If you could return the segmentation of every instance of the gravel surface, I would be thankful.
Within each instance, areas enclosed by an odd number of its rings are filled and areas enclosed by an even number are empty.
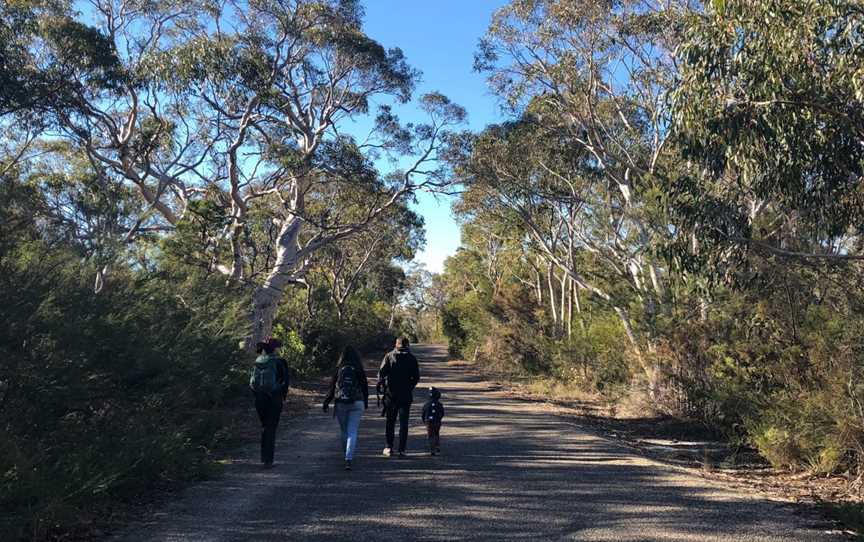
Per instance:
[[[382,457],[384,425],[372,401],[363,421],[354,471],[344,472],[336,421],[319,410],[281,426],[274,469],[265,471],[257,463],[257,445],[245,449],[243,457],[230,464],[220,479],[195,485],[116,539],[126,541],[286,541],[327,540],[349,541],[462,540],[700,541],[815,541],[842,540],[823,524],[797,516],[792,506],[745,494],[642,457],[553,414],[542,404],[509,398],[459,367],[447,366],[444,346],[414,347],[421,365],[422,381],[416,395],[407,459]],[[418,419],[428,385],[440,387],[447,413],[442,431],[442,456],[432,457],[425,451],[425,431]]]

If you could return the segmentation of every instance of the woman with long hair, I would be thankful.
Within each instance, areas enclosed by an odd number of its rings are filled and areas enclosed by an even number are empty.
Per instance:
[[[329,391],[323,403],[324,412],[328,411],[330,403],[335,400],[334,415],[339,422],[344,453],[346,470],[351,470],[353,458],[357,443],[359,426],[364,410],[368,408],[368,383],[364,368],[357,352],[353,347],[347,346],[341,355],[331,381]]]

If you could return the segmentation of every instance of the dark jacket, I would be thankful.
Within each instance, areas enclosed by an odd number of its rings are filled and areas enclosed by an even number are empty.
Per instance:
[[[443,419],[445,412],[443,404],[437,399],[430,399],[424,404],[422,412],[421,419],[424,423],[430,421],[435,422],[439,422]]]
[[[386,382],[387,390],[386,394],[393,405],[404,405],[413,403],[413,391],[420,379],[419,366],[417,360],[408,348],[398,348],[390,352],[385,356],[379,369],[378,380]]]
[[[361,370],[355,367],[355,371],[358,375],[358,379],[363,396],[364,405],[368,409],[368,399],[369,393],[368,384],[368,380],[364,370]],[[329,405],[334,399],[339,372],[342,366],[339,366],[334,372],[330,384],[328,394],[324,400],[324,405]]]

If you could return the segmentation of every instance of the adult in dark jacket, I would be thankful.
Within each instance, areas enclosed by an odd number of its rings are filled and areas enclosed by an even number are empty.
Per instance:
[[[413,401],[413,391],[420,379],[419,366],[416,359],[409,349],[409,342],[407,338],[398,338],[394,349],[385,356],[379,369],[378,376],[379,385],[385,386],[386,447],[382,453],[386,456],[392,455],[395,434],[395,423],[398,416],[400,424],[398,453],[400,457],[404,457],[407,442],[410,408]]]
[[[283,345],[276,339],[270,339],[266,342],[258,343],[256,349],[258,354],[250,378],[250,386],[255,398],[255,407],[262,425],[261,446],[261,461],[267,468],[272,467],[274,458],[275,446],[275,435],[289,386],[289,369],[286,360],[278,356],[277,350]]]
[[[362,418],[363,411],[368,408],[368,381],[359,355],[353,347],[347,346],[340,357],[339,361],[332,377],[328,394],[323,403],[323,409],[326,413],[331,402],[335,400],[334,415],[339,422],[343,447],[345,455],[345,470],[351,470],[353,457],[357,442],[359,426]]]

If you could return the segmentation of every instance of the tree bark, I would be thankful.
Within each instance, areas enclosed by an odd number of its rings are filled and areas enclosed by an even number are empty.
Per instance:
[[[556,307],[556,301],[554,288],[552,280],[553,278],[553,264],[550,260],[547,264],[547,280],[549,296],[549,305],[551,310],[551,314],[554,326],[557,330],[558,324],[558,317]]]
[[[276,258],[272,269],[262,285],[255,289],[252,296],[251,329],[246,349],[253,350],[256,344],[268,338],[272,330],[274,317],[286,286],[292,282],[292,272],[297,266],[299,249],[298,240],[301,230],[303,221],[300,217],[294,216],[282,223],[278,237],[278,245]]]
[[[579,319],[580,328],[584,336],[586,331],[586,327],[584,319],[580,300],[578,287],[571,280],[572,298],[575,304],[576,309]]]
[[[568,279],[568,275],[563,272],[561,278],[559,279],[560,285],[560,314],[561,330],[563,331],[566,324],[566,302],[567,294],[566,290]]]
[[[567,317],[567,334],[568,340],[572,339],[573,325],[572,327],[573,319],[573,303],[574,291],[572,281],[566,280],[568,290]],[[565,279],[569,279],[566,274],[565,275]]]

